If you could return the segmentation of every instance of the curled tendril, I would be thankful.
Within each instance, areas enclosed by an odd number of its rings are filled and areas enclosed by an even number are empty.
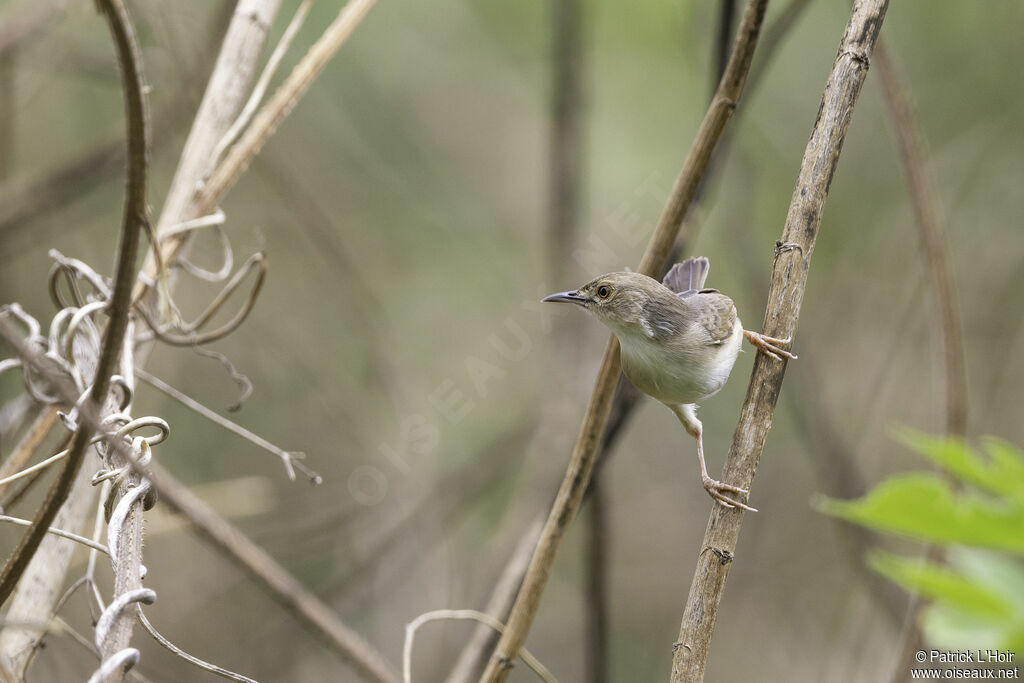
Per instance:
[[[33,317],[25,312],[23,308],[17,303],[6,304],[0,307],[0,315],[9,315],[22,324],[28,331],[28,338],[37,338],[41,336],[41,327],[38,321]]]
[[[99,341],[99,334],[95,324],[90,321],[88,317],[108,307],[107,301],[98,301],[86,304],[74,312],[69,322],[65,336],[64,356],[69,359],[74,358],[73,343],[79,328],[85,320],[89,323],[86,328],[90,335],[90,345],[95,345],[98,349]]]
[[[138,662],[140,658],[140,653],[138,649],[129,647],[121,650],[115,653],[102,662],[100,666],[87,681],[87,683],[102,683],[117,671],[128,671],[134,667]]]
[[[119,541],[122,528],[135,503],[141,498],[147,495],[151,487],[149,479],[142,479],[139,484],[128,489],[118,501],[108,518],[107,538],[110,557],[112,563],[116,563],[116,559],[118,555]],[[113,492],[117,487],[111,486],[111,497],[113,497]]]
[[[153,427],[159,431],[156,435],[144,437],[151,447],[161,443],[170,435],[170,428],[166,421],[158,417],[150,416],[134,418],[122,413],[117,413],[107,417],[100,423],[104,428],[108,428],[115,424],[122,424],[117,430],[105,436],[105,439],[123,438],[129,435],[135,436],[135,432],[141,429]]]
[[[119,403],[119,410],[126,413],[134,398],[134,390],[131,384],[121,375],[113,375],[111,378],[111,388],[115,387],[120,391],[121,395]]]
[[[216,235],[220,244],[222,255],[221,259],[222,265],[218,270],[214,271],[204,269],[197,266],[183,256],[179,257],[178,264],[185,270],[196,277],[211,282],[219,282],[225,280],[230,275],[234,261],[234,255],[227,234],[222,227],[226,221],[226,217],[223,211],[218,209],[215,213],[171,227],[162,233],[161,240],[208,227],[212,228]]]
[[[262,288],[267,268],[265,255],[260,252],[250,257],[214,298],[205,310],[192,323],[167,326],[161,325],[141,302],[136,302],[135,308],[151,331],[152,336],[168,344],[178,346],[190,346],[206,344],[218,340],[231,333],[241,325],[250,313]],[[244,280],[247,274],[252,271],[256,272],[255,282],[243,306],[232,319],[216,330],[200,333],[199,330],[218,312],[225,302]]]
[[[62,401],[57,395],[48,393],[37,384],[37,372],[29,366],[22,365],[23,379],[26,390],[36,401],[45,404],[58,404]],[[78,389],[82,389],[81,377],[77,375],[75,369],[65,359],[54,353],[50,353],[43,337],[35,340],[27,340],[33,345],[38,346],[43,353],[42,359],[57,366],[57,370],[73,378]],[[43,386],[47,385],[44,380]]]
[[[115,597],[102,613],[96,624],[94,638],[97,650],[101,650],[104,642],[117,620],[126,609],[135,607],[136,603],[151,604],[157,600],[157,594],[153,590],[146,588],[140,588],[127,591]],[[124,648],[107,657],[90,678],[88,683],[101,683],[114,673],[118,671],[126,671],[136,664],[140,656],[139,650],[132,648]]]
[[[239,396],[235,402],[227,407],[228,412],[236,412],[240,410],[243,405],[253,393],[253,386],[252,382],[247,375],[238,370],[228,357],[221,353],[213,350],[200,347],[194,347],[193,351],[198,354],[218,361],[239,388]]]
[[[77,281],[83,280],[89,283],[93,289],[91,300],[109,300],[111,293],[110,288],[105,279],[89,266],[80,260],[67,257],[55,249],[50,249],[49,254],[55,263],[51,268],[48,280],[51,299],[59,310],[70,307],[80,307],[89,300],[89,297],[84,297],[78,287]],[[59,287],[60,276],[64,277],[71,294],[75,301],[69,303],[65,301]]]

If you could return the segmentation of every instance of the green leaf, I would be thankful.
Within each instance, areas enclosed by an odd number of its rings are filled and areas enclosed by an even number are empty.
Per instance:
[[[1024,567],[1009,558],[975,550],[953,548],[949,554],[950,567],[876,551],[869,556],[869,562],[877,571],[910,591],[918,592],[932,601],[922,614],[921,625],[930,644],[946,649],[983,649],[994,648],[1024,651],[1024,604],[1018,591],[1024,580]]]
[[[953,438],[939,438],[909,429],[899,431],[899,438],[906,446],[930,459],[955,477],[982,490],[1024,501],[1024,455],[1005,442],[989,439],[986,443],[987,459],[982,459],[963,441]]]
[[[952,569],[917,559],[908,559],[887,552],[875,551],[869,555],[869,564],[883,575],[907,589],[971,615],[999,619],[1008,619],[1014,612],[999,594]]]
[[[1024,619],[1024,564],[1012,557],[978,550],[956,547],[949,550],[947,558],[948,565],[972,581],[998,595]]]
[[[992,620],[973,615],[941,603],[933,603],[925,608],[921,616],[921,627],[927,641],[931,646],[947,650],[973,650],[994,648],[1007,649],[1020,653],[1020,629],[1005,620]]]
[[[1008,442],[992,437],[988,437],[984,441],[986,451],[990,459],[1007,480],[1016,483],[1012,494],[1019,499],[1024,499],[1024,454]]]
[[[880,552],[871,553],[868,560],[877,571],[909,590],[918,592],[933,601],[922,614],[922,627],[930,643],[947,649],[998,648],[1016,651],[1024,650],[1024,563],[1011,556],[979,551],[978,547],[1024,556],[1024,454],[1006,442],[987,438],[983,457],[959,440],[936,438],[906,429],[901,434],[902,441],[940,466],[953,477],[975,488],[960,491],[954,483],[934,473],[916,473],[892,476],[859,500],[841,501],[820,497],[813,502],[820,511],[878,530],[941,545],[954,545],[947,554],[948,567]]]
[[[854,501],[841,501],[824,497],[817,497],[812,503],[821,511],[875,529],[940,544],[959,544],[1007,551],[1024,555],[1024,504],[1014,499],[999,501],[966,493],[956,494],[948,483],[936,474],[916,473],[893,476],[877,486],[865,497]]]

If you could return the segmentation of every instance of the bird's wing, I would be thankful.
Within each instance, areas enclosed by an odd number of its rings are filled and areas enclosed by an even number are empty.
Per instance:
[[[713,290],[704,290],[693,293],[697,296],[691,300],[698,315],[697,323],[707,332],[710,344],[720,344],[725,342],[732,334],[737,316],[735,306],[730,298]]]
[[[709,268],[709,260],[705,257],[697,257],[688,259],[680,263],[675,264],[668,272],[663,280],[663,284],[679,296],[685,298],[697,293],[703,288]]]

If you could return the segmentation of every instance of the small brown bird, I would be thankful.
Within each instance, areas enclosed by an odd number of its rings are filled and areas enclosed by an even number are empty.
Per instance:
[[[708,475],[703,450],[701,422],[696,417],[696,404],[718,392],[728,379],[744,338],[773,359],[798,358],[781,347],[790,344],[790,339],[777,339],[743,329],[732,300],[716,290],[704,288],[709,266],[708,258],[698,257],[674,265],[661,283],[645,275],[629,272],[610,273],[599,277],[577,290],[553,294],[542,300],[548,302],[567,302],[581,306],[609,328],[618,337],[623,372],[636,387],[669,407],[696,441],[703,486],[711,497],[727,508],[737,507],[751,511],[757,510],[726,494],[747,495],[746,489],[714,480]]]

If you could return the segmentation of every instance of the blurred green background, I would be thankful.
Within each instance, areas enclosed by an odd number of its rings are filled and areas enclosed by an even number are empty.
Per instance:
[[[426,610],[484,606],[498,573],[527,522],[550,501],[569,455],[608,333],[579,312],[544,309],[536,301],[606,271],[636,266],[709,101],[717,2],[585,2],[584,208],[575,257],[552,273],[548,222],[552,3],[381,0],[223,203],[237,260],[266,249],[271,269],[257,308],[238,333],[213,345],[254,381],[255,393],[233,419],[286,449],[304,451],[324,484],[289,483],[277,460],[142,386],[134,412],[167,418],[172,437],[155,451],[162,463],[242,527],[397,663],[406,622]],[[875,681],[887,679],[895,663],[904,597],[870,578],[848,526],[811,511],[811,494],[854,495],[885,475],[919,465],[890,435],[895,424],[937,433],[943,429],[943,369],[939,320],[879,85],[869,73],[827,203],[790,366],[750,502],[762,511],[746,517],[708,660],[707,681]],[[1024,384],[1024,233],[1021,229],[1023,4],[1009,0],[982,3],[894,2],[881,33],[904,76],[928,150],[961,311],[967,358],[969,435],[993,434],[1022,445]],[[36,183],[124,136],[120,86],[106,27],[90,2],[75,1],[0,63],[0,302],[17,301],[40,319],[53,316],[45,285],[51,247],[111,273],[124,179],[118,162],[97,163],[45,195]],[[846,2],[812,1],[766,65],[730,125],[731,140],[694,214],[689,252],[712,260],[709,284],[733,297],[748,328],[759,329],[773,256],[807,137],[849,13]],[[693,443],[666,409],[645,401],[602,474],[608,517],[611,681],[664,680],[710,504],[700,485]],[[214,551],[155,511],[146,544],[147,583],[160,597],[146,612],[169,639],[196,655],[267,681],[351,680],[340,661]],[[158,214],[230,12],[230,2],[130,2],[144,50],[154,120],[150,201]],[[585,509],[563,547],[527,645],[563,681],[584,680]],[[220,412],[236,400],[235,386],[216,362],[187,350],[156,347],[147,369]],[[735,425],[754,354],[747,349],[724,390],[701,409],[710,470],[719,471]],[[428,625],[417,638],[416,681],[442,680],[473,628],[464,622]],[[78,680],[95,659],[65,639],[53,638],[33,669],[32,680]],[[138,633],[142,672],[155,681],[207,680]],[[338,11],[336,3],[316,3],[280,73],[285,74]],[[216,288],[185,276],[176,291],[186,315],[199,312]],[[215,265],[217,244],[207,237],[192,249],[197,263]],[[298,2],[285,1],[268,45],[278,37]],[[36,198],[42,204],[12,218],[14,202]],[[0,546],[12,548],[19,531],[2,528]],[[85,610],[75,604],[68,617],[86,629]],[[9,399],[20,387],[7,375],[0,390]],[[533,680],[521,665],[511,680]],[[11,513],[31,517],[32,501]],[[784,3],[771,3],[767,27]],[[0,12],[27,5],[0,1]]]

